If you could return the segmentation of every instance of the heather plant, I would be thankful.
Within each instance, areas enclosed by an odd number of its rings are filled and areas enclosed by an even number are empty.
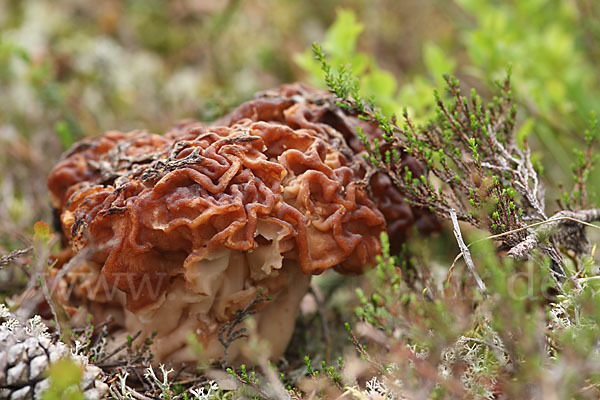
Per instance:
[[[594,67],[600,54],[595,36],[600,30],[597,17],[600,12],[597,3],[574,0],[559,2],[539,0],[527,0],[500,4],[468,0],[457,0],[440,6],[452,19],[450,35],[423,42],[419,66],[395,76],[378,66],[373,57],[361,52],[358,43],[363,26],[350,10],[342,11],[322,42],[323,48],[330,56],[330,64],[336,68],[351,65],[360,82],[362,95],[375,96],[384,113],[402,115],[402,109],[407,108],[416,123],[425,123],[435,115],[436,101],[431,95],[433,89],[442,89],[445,85],[443,74],[455,74],[479,89],[487,98],[496,81],[503,79],[507,66],[511,66],[513,79],[519,83],[513,90],[513,102],[519,109],[520,119],[517,133],[520,138],[531,136],[540,150],[533,153],[534,160],[541,161],[556,178],[548,183],[553,190],[569,181],[568,171],[579,156],[569,149],[582,147],[589,111],[600,109],[596,89],[600,76]],[[296,59],[314,84],[323,85],[323,76],[308,50]],[[371,68],[381,79],[382,85],[369,85]],[[589,195],[595,200],[600,187],[591,181]],[[341,32],[346,32],[344,43],[337,43]]]
[[[373,283],[371,292],[356,291],[360,304],[355,313],[375,331],[366,335],[371,347],[366,347],[349,331],[357,350],[382,373],[377,379],[387,396],[415,398],[420,392],[435,398],[457,397],[494,398],[498,396],[531,396],[537,392],[583,393],[592,397],[597,384],[596,315],[598,297],[590,283],[594,281],[593,249],[585,236],[585,227],[600,217],[599,209],[586,209],[586,180],[594,163],[593,148],[597,139],[595,117],[591,118],[589,129],[584,133],[587,149],[578,153],[578,160],[572,169],[576,190],[560,204],[564,207],[549,218],[546,213],[543,184],[533,163],[527,140],[517,140],[515,133],[516,108],[512,103],[510,76],[498,85],[501,94],[486,105],[474,91],[464,97],[459,81],[447,76],[447,98],[435,93],[437,116],[426,125],[415,125],[405,110],[401,125],[394,115],[388,116],[360,91],[360,82],[347,67],[336,69],[329,64],[322,48],[315,44],[313,51],[322,68],[327,86],[338,98],[339,106],[367,121],[377,124],[384,133],[382,140],[369,141],[359,128],[357,132],[365,147],[364,157],[378,169],[388,174],[405,195],[410,204],[427,208],[441,218],[451,220],[461,254],[473,279],[456,281],[455,260],[445,282],[422,281],[420,297],[402,276],[409,268],[420,272],[427,266],[416,264],[406,265],[406,258],[391,256],[386,235],[382,237],[383,252],[372,275]],[[459,220],[491,233],[479,246],[494,238],[507,253],[496,253],[488,243],[474,256],[463,241]],[[407,152],[427,167],[421,176],[413,176],[409,168],[399,169],[402,152]],[[561,387],[550,389],[542,377],[549,373],[560,375]],[[577,351],[592,355],[591,364],[579,365],[570,354]]]
[[[548,218],[545,208],[544,187],[533,164],[527,141],[518,142],[515,133],[516,108],[512,103],[510,75],[499,85],[501,94],[486,106],[474,90],[469,97],[463,95],[459,81],[452,77],[446,77],[449,101],[444,101],[436,91],[437,115],[433,121],[418,127],[404,110],[402,125],[394,115],[388,118],[374,102],[361,94],[358,81],[346,67],[336,71],[329,65],[322,47],[315,44],[313,50],[322,67],[328,87],[339,98],[338,105],[366,120],[377,124],[383,132],[382,140],[369,141],[359,128],[357,133],[366,148],[365,157],[376,167],[387,174],[402,191],[408,204],[428,209],[440,217],[452,219],[457,239],[463,255],[475,276],[480,289],[484,290],[485,286],[473,270],[468,251],[461,238],[457,220],[468,222],[472,226],[488,230],[507,248],[508,254],[516,258],[529,258],[531,251],[537,247],[551,258],[557,283],[568,277],[559,247],[573,251],[579,257],[588,253],[590,249],[584,232],[585,224],[600,219],[600,209],[561,210]],[[590,130],[586,131],[587,152],[581,153],[574,171],[578,188],[573,195],[577,199],[580,193],[585,193],[586,180],[594,163],[592,147],[597,140],[596,125],[593,121]],[[415,177],[409,169],[400,167],[401,156],[406,151],[427,167],[422,175]],[[579,204],[587,204],[584,197]]]

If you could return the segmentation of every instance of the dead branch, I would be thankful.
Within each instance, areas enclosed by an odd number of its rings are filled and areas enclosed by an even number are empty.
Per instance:
[[[464,242],[462,236],[458,222],[456,211],[453,208],[450,212],[451,219],[453,224],[453,232],[466,264],[469,270],[474,277],[477,285],[479,289],[482,293],[486,293],[486,286],[479,276],[476,270],[468,248]]]

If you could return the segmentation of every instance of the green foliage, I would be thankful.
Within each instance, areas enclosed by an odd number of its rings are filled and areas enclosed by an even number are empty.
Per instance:
[[[352,11],[348,10],[339,9],[337,13],[337,19],[328,30],[325,38],[323,42],[323,46],[332,56],[332,64],[337,68],[351,64],[356,74],[363,74],[371,61],[365,53],[357,53],[356,48],[356,43],[359,35],[363,29],[363,25],[358,22],[356,16]],[[319,64],[315,62],[311,52],[308,50],[295,56],[295,61],[309,73],[309,78],[313,84],[321,86],[324,76]]]
[[[357,351],[371,358],[370,362],[394,367],[383,369],[378,378],[380,382],[396,382],[398,387],[387,387],[389,395],[402,396],[419,388],[430,387],[429,397],[438,398],[458,397],[493,398],[499,391],[509,398],[524,397],[540,388],[558,391],[564,399],[582,390],[586,395],[581,398],[594,398],[600,387],[597,348],[600,298],[595,279],[582,279],[583,289],[569,289],[566,295],[556,296],[548,276],[549,263],[517,263],[498,255],[489,242],[481,242],[471,250],[489,291],[489,296],[481,297],[475,289],[473,282],[465,282],[456,270],[443,281],[424,281],[420,295],[409,285],[398,258],[388,255],[386,242],[383,236],[384,254],[369,274],[370,288],[357,294],[361,304],[356,313],[363,320],[387,333],[385,348],[394,349],[391,353],[382,348],[378,341],[356,341]],[[432,266],[413,264],[417,276],[427,276],[426,270]],[[549,383],[543,378],[549,374],[558,374],[557,382]],[[431,375],[422,371],[438,371]]]
[[[600,75],[596,67],[598,60],[598,46],[592,35],[598,27],[594,14],[598,12],[598,5],[593,2],[583,2],[575,0],[557,2],[551,1],[529,0],[501,4],[468,0],[456,0],[475,21],[475,25],[467,24],[459,27],[461,42],[469,56],[468,72],[488,84],[499,78],[506,65],[513,65],[513,77],[519,84],[516,90],[516,99],[527,114],[537,119],[535,134],[541,147],[548,153],[553,173],[558,174],[567,170],[572,159],[565,150],[582,141],[586,118],[590,110],[600,110],[600,100],[594,89],[600,84]],[[600,185],[594,182],[593,186],[596,191],[600,190]]]
[[[32,58],[27,50],[5,39],[0,37],[0,57],[3,61],[4,68],[0,72],[0,85],[5,84],[10,85],[10,79],[24,78],[37,95],[46,111],[51,114],[56,114],[55,132],[59,137],[64,148],[70,147],[76,139],[81,139],[83,134],[82,129],[68,102],[66,86],[57,79],[52,65],[48,59],[38,63],[32,61]],[[16,110],[15,114],[7,115],[9,122],[17,122],[25,115],[18,115],[27,110]]]
[[[474,67],[469,71],[489,83],[499,78],[508,64],[513,65],[513,76],[520,84],[517,90],[520,101],[539,115],[543,116],[541,124],[556,123],[565,128],[583,128],[582,124],[589,110],[599,108],[600,102],[589,89],[599,83],[592,55],[583,43],[587,28],[581,25],[581,5],[576,1],[555,2],[551,1],[529,0],[502,4],[469,0],[457,0],[458,4],[477,19],[477,26],[463,26],[462,39]]]
[[[517,111],[510,82],[511,69],[503,83],[497,83],[501,93],[486,105],[474,89],[468,97],[462,94],[460,82],[452,76],[445,76],[448,96],[445,100],[435,91],[436,117],[423,126],[416,126],[405,109],[403,113],[404,124],[400,125],[393,114],[390,118],[377,106],[372,98],[367,99],[361,93],[359,81],[346,66],[335,70],[328,62],[322,47],[315,44],[312,49],[325,75],[324,79],[330,91],[338,97],[338,105],[361,119],[377,124],[382,131],[381,138],[368,139],[359,127],[357,133],[365,148],[364,156],[378,170],[388,175],[412,206],[427,209],[443,219],[454,215],[476,227],[487,229],[497,236],[509,250],[509,256],[521,258],[526,257],[533,248],[538,247],[551,257],[554,267],[552,271],[560,288],[560,280],[567,277],[563,256],[558,252],[560,246],[574,250],[579,257],[589,250],[582,224],[570,232],[564,227],[565,216],[558,212],[553,220],[546,215],[544,185],[539,178],[526,141],[519,141],[515,132]],[[568,218],[586,222],[598,221],[599,210],[581,210],[587,206],[587,179],[596,161],[593,152],[596,124],[594,116],[585,135],[587,148],[585,154],[580,151],[577,164],[573,168],[576,190],[564,199],[568,206],[578,205],[579,214],[570,214]],[[401,156],[405,151],[425,169],[420,172],[403,165]],[[531,232],[531,222],[545,224],[554,222],[538,232]],[[568,236],[581,235],[581,244],[575,244]]]
[[[595,112],[591,112],[589,119],[589,127],[584,132],[585,142],[586,146],[584,150],[574,149],[575,162],[571,165],[572,179],[574,183],[574,187],[572,191],[568,193],[563,191],[562,196],[562,207],[572,210],[579,210],[588,208],[590,203],[589,194],[587,190],[590,175],[598,161],[598,156],[594,150],[594,146],[598,144],[599,135],[598,122]]]
[[[257,379],[255,371],[249,371],[244,363],[240,367],[238,374],[234,369],[229,367],[225,370],[234,377],[239,379],[242,383],[250,385],[255,385],[259,383],[258,379]]]
[[[512,94],[509,78],[501,85],[501,94],[488,105],[484,105],[480,97],[473,91],[469,97],[463,95],[458,81],[453,77],[446,77],[449,100],[444,102],[436,92],[437,117],[424,126],[416,126],[405,110],[403,126],[399,126],[394,116],[389,117],[370,99],[365,98],[361,93],[358,79],[345,67],[337,71],[330,65],[322,48],[318,45],[313,45],[315,57],[322,67],[328,87],[340,100],[337,104],[364,119],[377,123],[383,132],[382,138],[386,143],[386,150],[382,152],[378,137],[370,143],[360,129],[357,133],[366,148],[365,157],[381,170],[388,174],[401,190],[410,204],[429,209],[443,218],[447,218],[451,209],[457,210],[459,219],[467,221],[476,226],[491,229],[494,233],[507,231],[522,227],[522,214],[525,209],[531,218],[544,219],[543,195],[540,190],[536,173],[532,166],[527,148],[521,150],[516,144],[514,134],[516,110],[512,103]],[[405,151],[428,168],[424,175],[414,176],[409,167],[399,168],[400,155]],[[433,185],[433,177],[437,178],[439,184]]]
[[[589,112],[600,110],[600,97],[596,88],[600,87],[600,74],[596,68],[600,55],[600,48],[594,35],[600,32],[599,14],[600,8],[597,3],[569,0],[560,2],[541,0],[529,0],[502,3],[471,0],[456,0],[463,18],[456,18],[453,28],[457,31],[449,42],[446,37],[446,46],[462,56],[459,63],[436,42],[423,43],[421,72],[400,81],[386,73],[385,85],[372,86],[369,82],[369,70],[379,71],[376,62],[368,55],[356,49],[356,45],[349,47],[335,41],[340,31],[352,30],[352,26],[361,26],[354,17],[348,17],[349,11],[340,11],[336,22],[326,36],[323,46],[324,51],[332,55],[331,63],[334,68],[353,65],[355,75],[359,77],[360,91],[364,97],[374,96],[385,114],[401,114],[404,106],[417,123],[425,123],[434,113],[435,104],[429,95],[435,89],[444,86],[442,75],[455,73],[472,82],[475,78],[482,87],[491,87],[502,77],[508,65],[512,66],[512,77],[519,84],[515,89],[515,100],[525,120],[516,135],[520,144],[531,132],[547,155],[548,167],[558,178],[555,183],[567,178],[564,173],[578,156],[570,157],[570,150],[584,141],[585,122]],[[312,82],[319,82],[318,66],[309,61],[309,54],[305,51],[296,61],[308,72]],[[593,182],[591,186],[595,192],[600,191],[600,184]],[[355,55],[361,55],[354,69]],[[357,39],[356,29],[349,38]],[[588,193],[595,201],[597,193]],[[352,50],[347,53],[341,52],[342,48]]]
[[[84,400],[85,397],[79,388],[79,384],[82,374],[81,366],[68,358],[64,358],[51,365],[49,373],[50,381],[50,388],[42,394],[42,400]]]
[[[382,255],[377,255],[377,264],[374,269],[370,274],[372,291],[368,297],[360,287],[356,291],[356,295],[360,302],[360,306],[355,309],[356,315],[376,327],[383,330],[391,336],[396,325],[394,315],[389,313],[391,310],[386,305],[392,304],[405,303],[410,301],[409,296],[401,291],[400,287],[402,280],[402,274],[398,266],[400,258],[390,255],[389,239],[386,233],[381,233]]]
[[[469,395],[478,398],[494,398],[499,385],[503,394],[512,397],[535,392],[535,387],[547,385],[542,376],[559,371],[569,387],[560,391],[566,396],[583,390],[597,396],[598,382],[597,353],[585,367],[577,360],[596,351],[598,293],[589,287],[594,278],[579,278],[594,269],[593,258],[581,252],[573,254],[575,267],[555,255],[557,250],[536,252],[529,255],[536,263],[518,263],[498,255],[490,245],[479,245],[475,260],[487,288],[483,297],[475,290],[473,280],[453,277],[454,264],[445,283],[424,279],[418,286],[402,277],[409,266],[414,275],[424,277],[425,264],[399,264],[405,257],[390,256],[386,235],[381,237],[383,252],[370,276],[371,290],[355,290],[360,306],[356,308],[357,316],[374,328],[385,333],[385,338],[362,344],[347,326],[351,339],[362,359],[381,369],[380,382],[400,382],[398,390],[386,389],[385,394],[400,395],[433,382],[429,396],[438,397]],[[340,106],[363,119],[377,123],[383,132],[382,138],[369,141],[359,128],[357,134],[365,146],[365,157],[378,169],[387,173],[401,190],[410,204],[424,207],[444,218],[452,211],[458,213],[460,219],[504,235],[500,238],[509,248],[529,239],[525,221],[547,221],[542,185],[533,166],[526,138],[538,126],[533,119],[517,131],[516,107],[509,79],[499,85],[501,93],[486,105],[474,90],[467,98],[455,77],[446,77],[448,99],[435,93],[436,117],[423,127],[415,125],[405,109],[403,125],[376,106],[377,97],[367,97],[361,89],[362,77],[354,75],[349,66],[335,67],[329,64],[323,47],[314,44],[315,58],[321,66],[327,86],[339,99]],[[586,150],[575,151],[576,161],[572,168],[576,188],[564,201],[568,208],[578,210],[587,208],[586,184],[596,160],[593,149],[597,136],[597,123],[594,114],[584,135]],[[409,168],[400,169],[400,154],[404,150],[427,167],[423,175],[415,176]],[[431,371],[439,371],[438,375],[424,375],[418,363],[428,364]],[[548,240],[552,234],[538,235],[534,242]],[[381,352],[382,342],[385,349],[395,348],[395,353]],[[457,364],[466,364],[461,374],[457,374]],[[550,351],[544,344],[545,339],[551,339]],[[560,283],[567,275],[571,279],[564,284]],[[561,241],[558,235],[551,240]]]
[[[329,62],[334,70],[346,71],[358,78],[361,95],[367,98],[373,97],[377,99],[377,103],[385,114],[399,113],[407,106],[418,115],[427,116],[433,109],[433,103],[430,94],[436,86],[442,83],[440,77],[444,74],[453,73],[456,65],[452,58],[446,55],[441,48],[433,43],[426,43],[424,47],[424,61],[430,77],[418,76],[411,82],[403,82],[401,88],[394,76],[389,72],[379,67],[375,59],[367,54],[357,50],[357,40],[364,27],[358,21],[353,11],[339,8],[336,20],[327,32],[325,39],[322,43],[322,50],[330,56]],[[322,86],[326,75],[322,70],[320,63],[314,60],[312,52],[308,50],[295,56],[295,60],[308,74],[308,78],[314,86]]]

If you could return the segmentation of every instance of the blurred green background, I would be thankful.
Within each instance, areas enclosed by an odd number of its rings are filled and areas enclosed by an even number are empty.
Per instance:
[[[417,121],[423,123],[432,112],[433,89],[442,86],[442,74],[454,73],[468,90],[474,87],[485,97],[492,97],[495,80],[503,77],[510,65],[519,109],[519,138],[529,137],[536,156],[550,178],[549,203],[560,194],[558,184],[564,182],[568,192],[574,147],[581,146],[589,112],[599,109],[600,5],[596,0],[349,0],[174,0],[101,0],[93,2],[70,0],[0,0],[0,245],[0,253],[22,245],[21,240],[36,220],[52,218],[45,182],[48,173],[65,149],[77,140],[112,129],[127,130],[142,128],[161,133],[176,121],[190,118],[210,121],[259,91],[297,80],[323,87],[318,68],[309,49],[314,41],[322,44],[336,66],[351,63],[366,93],[373,95],[386,112],[399,112],[406,106]],[[600,187],[599,180],[592,178],[592,186]]]

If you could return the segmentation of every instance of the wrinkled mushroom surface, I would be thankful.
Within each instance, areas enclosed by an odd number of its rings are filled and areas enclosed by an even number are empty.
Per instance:
[[[253,100],[246,103],[219,120],[214,124],[228,125],[247,119],[285,124],[295,129],[309,129],[328,137],[329,143],[349,158],[353,158],[357,164],[354,169],[361,178],[365,176],[369,167],[361,157],[355,157],[366,150],[357,133],[357,127],[361,128],[368,139],[372,140],[376,138],[381,140],[383,133],[376,124],[364,121],[348,113],[336,105],[336,97],[326,91],[316,90],[300,84],[282,85],[278,90],[267,91],[260,94]],[[368,189],[370,196],[385,217],[392,247],[397,249],[405,242],[414,226],[424,235],[440,230],[439,222],[432,213],[421,208],[412,207],[406,203],[401,193],[386,174],[373,171],[369,175]],[[423,175],[423,168],[409,153],[403,153],[398,168],[403,171],[407,166],[415,176]]]
[[[291,335],[298,305],[308,286],[311,276],[334,266],[341,272],[358,273],[371,264],[380,251],[379,236],[385,227],[385,218],[396,215],[410,222],[411,209],[404,205],[396,210],[380,212],[359,179],[364,172],[344,129],[350,123],[340,116],[336,123],[323,123],[318,106],[302,95],[313,93],[300,86],[283,87],[277,97],[267,95],[243,105],[229,115],[209,127],[195,122],[182,123],[163,136],[140,131],[127,133],[115,132],[77,144],[52,171],[48,182],[54,206],[60,214],[64,233],[76,253],[85,252],[84,260],[66,274],[75,301],[84,302],[98,319],[110,313],[130,334],[142,330],[143,336],[158,331],[153,348],[157,360],[190,361],[198,359],[188,344],[189,331],[194,332],[205,350],[202,359],[222,358],[224,349],[218,341],[218,329],[260,293],[272,299],[257,307],[258,332],[272,344],[271,358],[282,354]],[[230,362],[239,357],[239,340],[229,348]]]

